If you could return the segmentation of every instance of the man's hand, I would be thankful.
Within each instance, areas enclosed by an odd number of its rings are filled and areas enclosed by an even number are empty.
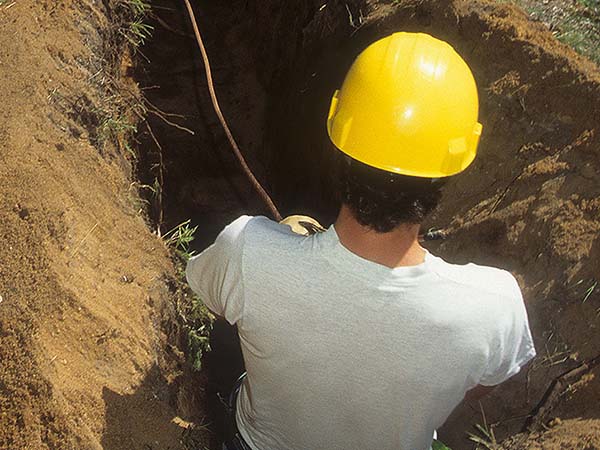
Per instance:
[[[306,236],[314,234],[318,232],[322,232],[326,231],[324,227],[322,227],[320,223],[311,217],[307,216],[299,215],[295,215],[287,217],[280,222],[282,224],[288,225],[294,233]]]

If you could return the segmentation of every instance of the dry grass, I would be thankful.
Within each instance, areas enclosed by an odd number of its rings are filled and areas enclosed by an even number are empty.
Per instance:
[[[569,45],[579,53],[587,57],[596,63],[600,65],[600,0],[501,0],[499,1],[513,3],[523,8],[533,20],[543,23],[559,41]]]

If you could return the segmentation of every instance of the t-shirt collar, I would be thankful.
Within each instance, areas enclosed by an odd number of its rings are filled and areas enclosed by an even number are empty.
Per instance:
[[[403,266],[392,268],[364,258],[354,253],[345,247],[341,242],[333,224],[324,232],[318,234],[323,246],[329,250],[335,258],[336,264],[343,265],[348,265],[349,269],[363,268],[366,273],[372,274],[376,272],[383,275],[392,275],[396,277],[405,277],[412,278],[426,273],[432,261],[435,257],[425,249],[425,258],[423,263],[411,266]]]

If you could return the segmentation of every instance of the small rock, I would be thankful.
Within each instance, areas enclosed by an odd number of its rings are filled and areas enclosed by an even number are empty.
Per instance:
[[[73,126],[69,126],[69,128],[68,130],[74,138],[79,139],[82,135],[83,134],[82,131],[77,128]]]
[[[65,145],[61,143],[57,143],[55,146],[58,151],[64,151],[65,149]]]
[[[550,427],[554,427],[558,426],[562,424],[562,420],[558,417],[557,417],[553,419],[548,423],[549,428]]]
[[[19,215],[19,216],[22,220],[26,220],[29,218],[30,214],[29,210],[18,203],[13,207],[13,211]]]
[[[132,275],[127,274],[121,276],[120,281],[124,283],[132,283],[134,280],[134,276]]]
[[[29,218],[29,214],[30,215],[28,210],[24,208],[19,213],[20,218],[24,220],[27,220]]]

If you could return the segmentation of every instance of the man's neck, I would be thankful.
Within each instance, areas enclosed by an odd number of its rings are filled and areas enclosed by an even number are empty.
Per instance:
[[[417,265],[423,263],[426,251],[418,243],[419,225],[413,224],[404,224],[387,233],[379,233],[358,223],[347,206],[343,204],[335,224],[335,229],[342,245],[355,254],[363,258],[391,268]]]

